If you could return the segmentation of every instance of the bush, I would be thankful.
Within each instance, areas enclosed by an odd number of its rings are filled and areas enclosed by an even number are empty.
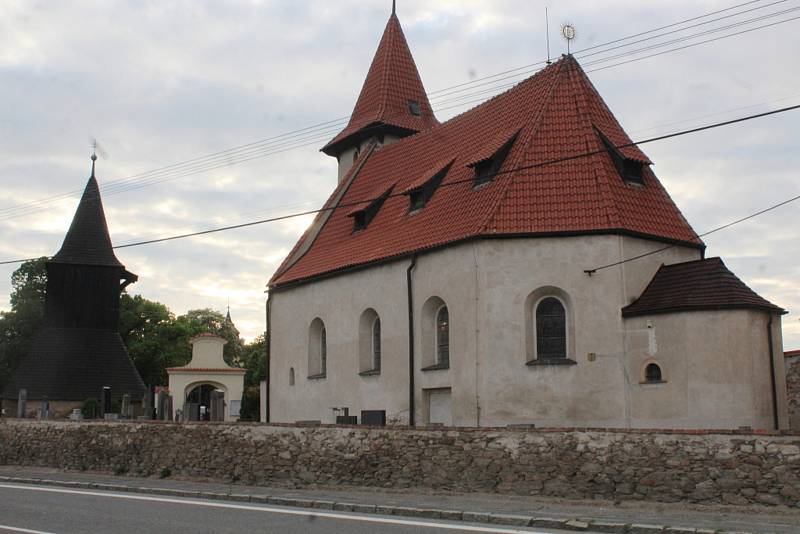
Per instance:
[[[81,408],[81,413],[85,419],[94,419],[98,417],[99,413],[99,403],[97,399],[91,398],[85,400]]]

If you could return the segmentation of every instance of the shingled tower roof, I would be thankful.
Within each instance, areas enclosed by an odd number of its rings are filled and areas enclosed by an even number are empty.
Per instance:
[[[93,163],[91,176],[88,181],[70,227],[60,249],[51,260],[52,262],[85,265],[92,265],[118,267],[123,267],[122,263],[115,256],[106,221],[98,184],[95,176]]]
[[[387,24],[358,99],[347,126],[321,150],[327,154],[335,155],[341,147],[358,137],[382,128],[388,131],[408,135],[430,128],[438,123],[434,115],[415,63],[396,14],[392,13]]]
[[[612,148],[632,143],[574,57],[566,56],[506,92],[446,122],[361,156],[360,165],[354,166],[332,194],[321,214],[270,281],[272,287],[298,282],[350,268],[386,261],[476,238],[568,236],[595,234],[622,234],[703,249],[704,245],[649,167],[650,160],[638,147]],[[445,174],[422,209],[411,211],[408,193],[446,168]],[[354,233],[352,208],[392,190],[371,216],[368,226]],[[479,186],[475,185],[476,167],[506,149],[494,178]],[[638,183],[631,183],[620,173],[621,164],[640,168]],[[330,210],[338,204],[347,208]]]

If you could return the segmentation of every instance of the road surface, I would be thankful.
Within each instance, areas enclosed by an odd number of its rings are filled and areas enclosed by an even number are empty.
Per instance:
[[[0,487],[0,533],[56,534],[87,533],[120,534],[126,533],[137,534],[173,533],[177,534],[222,533],[240,533],[331,534],[348,533],[427,534],[492,533],[505,534],[538,532],[557,533],[552,531],[438,521],[304,509],[252,504],[63,488],[3,483]]]

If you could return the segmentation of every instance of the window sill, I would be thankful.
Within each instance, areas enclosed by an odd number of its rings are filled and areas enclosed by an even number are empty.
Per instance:
[[[359,372],[359,376],[375,376],[380,375],[381,372],[380,369],[374,369],[370,370]]]
[[[433,365],[427,366],[422,368],[421,371],[429,371],[444,370],[448,370],[449,368],[449,364],[435,364]]]
[[[643,385],[658,385],[665,384],[668,382],[664,380],[660,380],[662,381],[643,381],[638,384]]]
[[[558,366],[573,365],[577,365],[577,362],[574,360],[566,358],[550,358],[548,359],[538,359],[527,361],[526,364],[528,366]]]
[[[315,380],[324,379],[326,378],[326,374],[325,373],[321,373],[321,374],[310,375],[306,378],[310,380]]]

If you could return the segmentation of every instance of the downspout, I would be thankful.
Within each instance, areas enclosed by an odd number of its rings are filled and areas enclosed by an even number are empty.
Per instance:
[[[406,274],[408,311],[409,343],[409,426],[415,426],[415,389],[414,334],[413,290],[412,283],[412,272],[416,266],[417,256],[413,255]]]
[[[770,363],[771,393],[772,397],[773,417],[774,429],[779,431],[779,422],[777,398],[777,391],[775,374],[774,351],[772,331],[773,320],[772,313],[769,313],[769,320],[767,324],[767,334]]]
[[[271,317],[272,293],[268,291],[268,295],[266,303],[266,334],[265,353],[266,363],[265,367],[266,373],[265,379],[266,385],[265,414],[265,422],[270,424],[270,392],[271,362]]]

